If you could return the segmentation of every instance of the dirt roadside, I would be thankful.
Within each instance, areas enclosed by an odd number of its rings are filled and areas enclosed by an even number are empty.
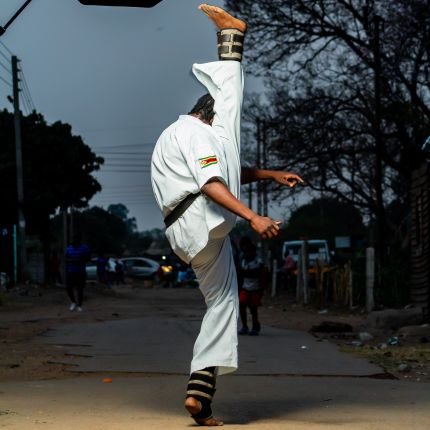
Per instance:
[[[67,324],[80,324],[118,319],[127,319],[153,315],[179,318],[190,314],[203,316],[204,304],[199,292],[193,288],[181,288],[168,289],[141,282],[118,286],[112,289],[92,284],[88,285],[85,292],[86,300],[83,313],[70,312],[64,287],[48,288],[31,286],[17,288],[4,294],[5,303],[0,306],[0,381],[36,380],[66,378],[70,376],[69,368],[61,363],[67,355],[67,349],[52,345],[42,345],[39,337],[48,331]],[[316,334],[317,337],[324,338],[336,343],[342,350],[363,356],[386,369],[392,375],[400,379],[419,382],[430,382],[430,346],[412,341],[401,341],[400,345],[381,350],[376,347],[394,333],[380,332],[370,341],[359,347],[352,346],[351,342],[356,339],[359,332],[366,331],[366,316],[358,310],[352,313],[343,309],[329,309],[321,314],[317,309],[296,305],[285,293],[273,298],[266,297],[260,312],[262,324],[280,328],[308,331],[313,327],[326,321],[352,325],[354,332],[347,334]],[[408,366],[406,373],[398,371],[398,366],[403,363]]]

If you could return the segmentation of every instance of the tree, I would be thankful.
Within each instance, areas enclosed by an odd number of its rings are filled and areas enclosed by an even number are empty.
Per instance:
[[[75,213],[75,222],[76,228],[80,230],[90,248],[94,254],[118,255],[122,255],[127,245],[128,234],[126,222],[115,215],[104,209],[99,207],[93,207]]]
[[[50,216],[54,215],[58,209],[73,206],[77,208],[85,207],[94,194],[101,190],[101,186],[91,174],[98,169],[103,162],[102,158],[95,155],[91,149],[85,144],[80,136],[73,135],[70,125],[59,122],[48,125],[41,114],[35,113],[22,118],[22,132],[24,191],[24,210],[29,234],[43,234],[46,230]],[[16,222],[16,212],[17,208],[13,114],[3,110],[0,114],[0,140],[2,144],[0,148],[0,197],[2,204],[2,210],[0,214],[0,222],[6,224],[12,224]]]
[[[73,220],[74,230],[79,232],[91,250],[93,255],[110,255],[121,256],[125,254],[140,255],[149,247],[153,240],[148,234],[138,232],[134,230],[130,233],[130,219],[127,217],[123,218],[119,216],[115,209],[121,209],[121,214],[128,214],[128,208],[122,204],[116,204],[109,206],[108,210],[96,206],[79,210],[75,210],[73,214]],[[56,247],[61,249],[63,245],[63,222],[61,214],[51,219],[50,228],[52,230]],[[111,206],[115,207],[113,212]]]
[[[323,198],[321,199],[315,199],[311,202],[300,207],[292,213],[285,230],[284,234],[290,239],[298,239],[305,236],[309,239],[321,239],[332,240],[337,236],[344,236],[363,235],[366,231],[360,211],[351,204],[340,202],[334,199]]]
[[[110,204],[108,207],[108,212],[116,216],[120,219],[126,224],[128,233],[133,234],[137,229],[137,222],[135,217],[131,218],[128,217],[129,211],[127,207],[123,204],[121,203],[117,203],[119,204]]]
[[[401,201],[406,212],[407,208],[409,173],[422,159],[421,145],[430,128],[430,92],[429,63],[430,9],[428,0],[394,0],[389,2],[372,0],[263,0],[256,2],[249,0],[226,0],[226,6],[248,22],[249,28],[247,43],[250,48],[250,70],[257,75],[264,75],[267,88],[268,106],[264,106],[256,113],[267,124],[273,164],[302,172],[309,186],[352,204],[362,210],[370,217],[386,217],[384,207],[394,200]],[[383,199],[383,212],[378,205],[378,193]],[[381,165],[378,173],[378,157]]]

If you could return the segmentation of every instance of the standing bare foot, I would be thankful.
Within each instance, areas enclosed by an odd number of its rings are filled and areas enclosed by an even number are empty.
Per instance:
[[[203,12],[214,22],[218,29],[237,29],[244,33],[245,33],[247,29],[247,25],[245,22],[234,17],[221,8],[216,6],[212,6],[207,4],[200,4],[199,9]]]
[[[215,419],[212,415],[206,418],[198,418],[194,417],[202,411],[202,406],[201,402],[193,397],[188,397],[185,401],[185,407],[191,415],[197,424],[201,426],[223,426],[223,422]]]

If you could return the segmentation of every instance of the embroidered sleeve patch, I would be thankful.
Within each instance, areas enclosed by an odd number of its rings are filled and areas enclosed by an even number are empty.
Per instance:
[[[199,159],[199,160],[201,168],[205,168],[218,163],[218,159],[217,159],[216,155],[212,155],[202,158]]]

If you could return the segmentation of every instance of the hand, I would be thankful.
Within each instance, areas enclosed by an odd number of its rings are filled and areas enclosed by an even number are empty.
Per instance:
[[[286,185],[292,188],[296,186],[299,183],[304,184],[304,180],[298,175],[292,172],[273,171],[272,175],[272,179],[276,182],[282,185]]]
[[[264,239],[269,239],[274,237],[278,235],[280,230],[280,226],[281,222],[279,221],[275,221],[269,217],[265,217],[256,215],[250,219],[250,225],[253,230],[257,233]]]

